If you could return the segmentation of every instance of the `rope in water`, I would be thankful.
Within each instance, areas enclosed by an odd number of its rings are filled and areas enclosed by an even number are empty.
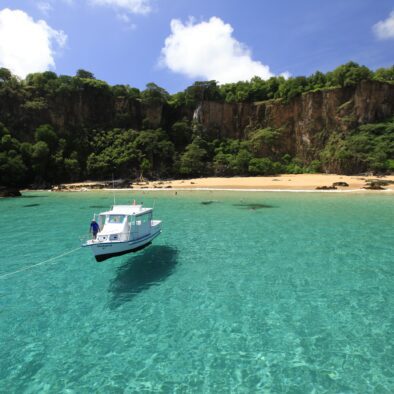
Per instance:
[[[44,264],[55,260],[72,253],[79,249],[80,249],[80,245],[79,247],[73,249],[62,253],[62,254],[59,255],[46,260],[32,265],[26,266],[18,270],[4,274],[0,276],[0,279],[4,279],[5,278],[13,275],[20,272],[31,269],[33,268]]]

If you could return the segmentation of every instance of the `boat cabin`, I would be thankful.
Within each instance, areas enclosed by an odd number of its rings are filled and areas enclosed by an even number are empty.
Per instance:
[[[122,242],[133,240],[137,240],[151,234],[152,216],[153,211],[152,208],[145,208],[141,205],[114,205],[109,211],[100,213],[99,215],[95,215],[95,219],[100,226],[100,230],[96,239],[99,242],[117,241]]]

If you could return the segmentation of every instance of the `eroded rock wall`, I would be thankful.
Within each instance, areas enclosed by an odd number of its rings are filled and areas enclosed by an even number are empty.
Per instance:
[[[204,102],[201,107],[200,119],[204,128],[215,137],[240,138],[245,138],[250,130],[269,127],[282,130],[280,145],[283,153],[289,153],[307,161],[315,158],[315,153],[324,146],[330,134],[335,131],[346,133],[358,126],[367,123],[374,123],[394,116],[394,85],[373,81],[364,81],[354,87],[342,88],[306,93],[286,103],[279,100],[274,100],[258,103],[244,103],[232,104],[213,102]]]
[[[317,151],[322,149],[330,135],[334,131],[346,133],[361,124],[378,122],[394,116],[394,84],[384,83],[376,81],[364,81],[353,87],[332,89],[307,93],[293,99],[289,102],[274,100],[256,103],[228,103],[209,101],[199,102],[197,120],[210,138],[230,138],[245,139],[252,130],[269,127],[282,130],[279,146],[280,153],[295,155],[307,162],[317,156]],[[33,138],[35,128],[44,123],[51,123],[57,130],[108,129],[116,127],[140,130],[145,127],[170,129],[173,123],[186,119],[193,122],[193,108],[187,107],[172,108],[168,105],[145,105],[138,100],[122,97],[116,97],[104,92],[87,91],[60,93],[52,97],[44,97],[45,106],[41,109],[27,109],[23,97],[0,97],[0,121],[7,125],[12,125],[18,138],[28,140]]]

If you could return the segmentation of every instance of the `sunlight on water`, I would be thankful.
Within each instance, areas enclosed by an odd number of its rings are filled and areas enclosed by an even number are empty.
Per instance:
[[[389,195],[346,195],[289,193],[185,192],[118,193],[117,202],[121,204],[137,199],[152,207],[155,199],[155,218],[163,220],[163,233],[150,247],[140,252],[97,263],[88,250],[82,249],[54,261],[0,280],[0,393],[101,392],[219,392],[364,393],[369,392],[392,393],[394,389],[393,309],[394,267],[394,197]],[[78,246],[78,237],[87,233],[92,213],[108,209],[113,195],[104,193],[28,193],[22,198],[0,200],[0,219],[3,227],[0,275],[43,261]]]

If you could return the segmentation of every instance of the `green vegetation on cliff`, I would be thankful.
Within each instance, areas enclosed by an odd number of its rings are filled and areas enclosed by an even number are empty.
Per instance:
[[[321,153],[322,162],[327,170],[338,168],[342,168],[345,173],[354,173],[360,171],[372,171],[376,173],[382,173],[388,171],[394,171],[394,119],[383,123],[367,124],[361,126],[350,133],[334,133],[330,136],[327,144]]]
[[[221,123],[207,129],[200,121],[201,104],[208,101],[222,105],[237,103],[291,103],[303,94],[334,89],[353,89],[363,81],[379,81],[388,84],[394,83],[394,67],[372,71],[351,61],[326,74],[319,72],[307,77],[284,78],[280,76],[264,80],[256,76],[252,80],[219,86],[215,81],[197,82],[183,91],[172,95],[153,83],[149,83],[144,91],[125,85],[110,86],[106,82],[97,80],[91,72],[79,69],[74,77],[57,75],[53,72],[33,73],[21,81],[5,68],[0,68],[0,184],[7,186],[35,185],[40,186],[67,181],[107,178],[112,176],[134,178],[142,175],[148,178],[171,177],[254,175],[270,175],[284,172],[291,173],[326,171],[348,173],[370,171],[381,172],[394,171],[394,112],[386,119],[376,118],[376,123],[368,124],[354,120],[346,111],[351,101],[340,104],[338,111],[344,123],[351,125],[345,129],[322,130],[320,139],[309,146],[307,158],[297,156],[296,152],[283,142],[288,137],[286,129],[256,124],[245,127],[243,135],[238,138],[224,137]]]

